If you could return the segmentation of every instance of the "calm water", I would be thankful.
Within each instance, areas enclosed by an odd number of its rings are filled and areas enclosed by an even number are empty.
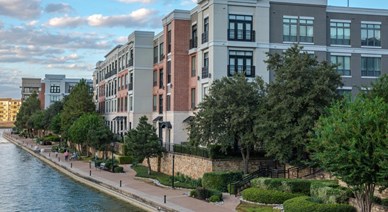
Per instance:
[[[67,211],[65,212],[74,211],[96,212],[109,211],[143,211],[126,203],[106,195],[98,191],[78,183],[70,178],[58,172],[23,150],[8,142],[2,137],[3,129],[0,129],[0,212],[17,211]]]

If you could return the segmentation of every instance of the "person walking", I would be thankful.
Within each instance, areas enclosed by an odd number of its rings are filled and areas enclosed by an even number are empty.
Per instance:
[[[69,156],[69,152],[66,150],[65,154],[64,152],[65,160],[66,161],[67,161]]]

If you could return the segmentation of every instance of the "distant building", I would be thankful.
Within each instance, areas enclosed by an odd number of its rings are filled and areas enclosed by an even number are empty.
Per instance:
[[[46,74],[44,79],[42,85],[41,84],[42,91],[39,95],[40,97],[41,105],[44,105],[43,109],[44,109],[48,108],[51,104],[57,101],[61,101],[65,96],[69,95],[73,88],[78,84],[81,79],[79,78],[68,78],[67,79],[65,75],[54,75]],[[86,79],[87,84],[90,86],[90,92],[93,92],[93,81],[89,79]],[[44,102],[44,104],[41,103]]]
[[[16,121],[16,116],[20,108],[21,104],[21,100],[19,99],[4,98],[0,98],[0,122],[12,122]]]
[[[38,94],[40,92],[41,84],[41,79],[39,78],[22,78],[22,84],[20,88],[21,88],[21,96],[22,96],[21,100],[23,101],[29,97],[29,96],[35,92]]]

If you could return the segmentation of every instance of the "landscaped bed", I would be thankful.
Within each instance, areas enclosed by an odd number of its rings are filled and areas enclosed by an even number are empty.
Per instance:
[[[247,203],[242,203],[238,205],[236,209],[237,212],[278,212],[282,211],[280,209],[276,209],[271,206],[267,206],[251,204]]]

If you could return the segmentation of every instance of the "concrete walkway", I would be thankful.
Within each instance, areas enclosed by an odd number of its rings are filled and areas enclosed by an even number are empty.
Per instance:
[[[43,157],[54,164],[54,168],[64,172],[70,172],[73,174],[97,185],[112,191],[111,195],[118,197],[131,203],[135,203],[137,202],[140,207],[145,204],[149,208],[143,207],[144,209],[157,211],[157,209],[164,211],[205,211],[218,212],[235,211],[235,209],[240,202],[238,198],[224,193],[223,195],[224,203],[218,205],[195,199],[188,196],[190,190],[184,189],[175,189],[160,187],[155,185],[147,180],[135,179],[135,171],[130,168],[129,165],[125,165],[124,168],[125,173],[113,173],[95,168],[93,163],[82,161],[65,161],[63,154],[60,153],[46,152],[40,153],[36,153],[35,156],[39,157]],[[17,135],[13,135],[5,134],[4,138],[11,137],[10,141],[23,147],[31,150],[37,145],[33,140],[20,137]],[[51,150],[51,146],[39,146],[40,148],[49,149]],[[166,195],[166,203],[164,203],[164,195]]]

